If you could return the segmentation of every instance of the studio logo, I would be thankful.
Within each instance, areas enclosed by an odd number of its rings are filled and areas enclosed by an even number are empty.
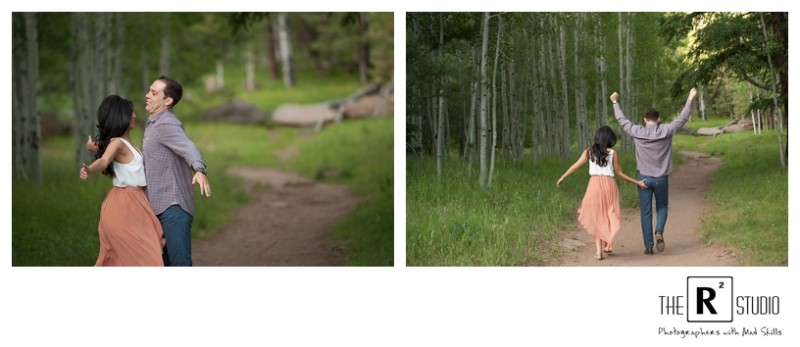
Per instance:
[[[734,310],[733,277],[709,277],[697,276],[697,277],[687,277],[687,322],[732,322]]]
[[[781,312],[780,297],[775,295],[740,295],[743,293],[734,293],[734,282],[732,276],[688,276],[686,280],[686,295],[659,295],[660,312],[661,316],[669,316],[690,323],[684,326],[676,325],[659,325],[657,331],[659,336],[684,338],[691,337],[697,338],[771,336],[783,336],[784,332],[780,327],[772,325]],[[743,320],[744,324],[733,326],[734,317],[752,316]],[[765,323],[753,323],[761,321]]]
[[[714,322],[729,323],[733,322],[735,316],[776,316],[780,314],[780,296],[760,296],[744,295],[734,296],[734,282],[732,276],[687,276],[686,296],[659,296],[662,316],[685,316],[688,323],[701,323]]]

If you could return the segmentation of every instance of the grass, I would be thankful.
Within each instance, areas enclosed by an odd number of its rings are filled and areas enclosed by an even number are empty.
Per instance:
[[[364,198],[353,215],[345,219],[335,226],[331,234],[337,240],[344,242],[348,253],[347,265],[391,266],[393,262],[394,235],[393,162],[393,117],[382,117],[358,121],[350,121],[328,126],[312,141],[301,144],[297,158],[287,164],[287,168],[301,172],[304,176],[318,180],[347,185],[356,193]],[[338,173],[329,178],[328,172]]]
[[[708,154],[723,157],[724,165],[712,174],[712,185],[707,196],[710,203],[710,211],[705,215],[701,231],[705,242],[722,244],[735,249],[741,262],[745,265],[764,266],[788,266],[788,173],[781,169],[778,157],[777,136],[774,131],[766,131],[760,135],[755,135],[750,132],[726,134],[712,138],[684,136],[676,137],[675,143],[676,149],[697,148]]]
[[[43,185],[15,181],[12,186],[12,266],[86,266],[93,265],[97,255],[99,243],[97,229],[101,204],[111,186],[111,180],[103,175],[92,175],[86,182],[80,181],[73,157],[73,138],[59,137],[44,141],[42,150],[43,174]],[[226,175],[215,174],[209,177],[214,198],[201,197],[196,189],[196,211],[192,226],[192,238],[201,238],[232,221],[232,213],[236,207],[249,200],[237,179]],[[132,135],[132,142],[141,146],[141,130]],[[187,125],[187,131],[201,134],[209,130],[199,131]],[[210,162],[215,162],[207,157],[203,158]]]
[[[572,176],[558,189],[555,184],[558,179],[577,158],[577,153],[570,161],[543,160],[534,172],[531,157],[527,155],[520,169],[499,161],[495,170],[492,188],[480,189],[478,185],[477,168],[470,179],[463,162],[454,158],[446,163],[442,180],[437,180],[435,173],[435,162],[429,158],[407,158],[407,261],[409,266],[496,266],[541,265],[558,255],[561,230],[574,227],[577,210],[589,179],[586,166]],[[632,207],[638,202],[635,187],[618,180],[623,207]],[[632,174],[635,170],[633,153],[621,153],[623,171]]]

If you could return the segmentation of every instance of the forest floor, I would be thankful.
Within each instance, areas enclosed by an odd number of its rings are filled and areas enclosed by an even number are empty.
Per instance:
[[[227,173],[242,177],[246,183],[245,190],[253,197],[253,201],[236,211],[235,221],[203,240],[192,242],[193,265],[198,266],[339,266],[344,264],[346,255],[342,244],[335,242],[328,234],[334,224],[354,211],[361,199],[344,186],[324,184],[302,178],[299,174],[268,168],[246,167],[231,167]],[[280,161],[287,161],[297,154],[297,147],[290,147],[278,154]]]
[[[722,164],[722,159],[695,152],[680,152],[684,157],[684,163],[669,176],[669,205],[667,222],[664,234],[665,248],[662,253],[654,248],[654,255],[645,255],[640,220],[639,208],[622,210],[622,227],[615,237],[612,254],[605,254],[600,262],[594,259],[595,249],[593,237],[576,223],[576,227],[563,233],[561,244],[563,253],[560,258],[547,265],[561,266],[739,266],[734,250],[719,245],[707,244],[702,241],[699,229],[708,204],[705,198],[711,182],[710,174]],[[654,221],[657,214],[653,211]]]

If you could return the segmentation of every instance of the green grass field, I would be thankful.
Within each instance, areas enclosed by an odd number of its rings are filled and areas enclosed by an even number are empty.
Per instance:
[[[788,266],[788,172],[781,169],[778,153],[777,134],[773,131],[766,131],[759,135],[748,132],[721,135],[713,138],[705,137],[678,136],[674,144],[676,149],[696,148],[704,152],[724,159],[724,165],[711,175],[713,180],[708,196],[711,209],[704,218],[704,222],[701,230],[704,241],[733,247],[743,265],[764,266]]]
[[[564,161],[550,159],[541,161],[539,170],[533,171],[529,154],[520,169],[498,162],[495,174],[495,181],[491,189],[479,189],[477,182],[477,167],[473,172],[473,177],[468,179],[465,164],[454,154],[445,166],[442,180],[435,177],[435,162],[428,157],[418,161],[414,157],[407,159],[407,261],[409,266],[502,266],[541,265],[559,254],[560,231],[576,227],[576,211],[585,190],[589,175],[577,173],[571,176],[561,188],[556,188],[555,182],[577,157]],[[788,265],[788,175],[781,170],[778,158],[777,136],[773,131],[756,136],[751,133],[726,134],[715,138],[681,135],[675,137],[674,150],[703,151],[723,158],[726,162],[714,175],[709,197],[711,205],[701,230],[705,242],[719,243],[735,248],[742,264],[759,266]],[[637,208],[638,202],[635,187],[618,179],[623,208]],[[621,152],[623,171],[630,175],[636,174],[634,152]],[[689,127],[724,125],[727,119],[712,119],[705,122],[690,122]],[[675,156],[675,164],[680,165],[680,156]]]
[[[559,232],[572,226],[589,178],[587,174],[575,173],[560,187],[556,187],[556,181],[578,157],[577,152],[570,161],[545,160],[539,163],[539,169],[534,171],[530,155],[526,157],[521,169],[499,162],[495,170],[495,181],[490,189],[479,189],[477,179],[477,168],[473,173],[472,179],[468,178],[464,163],[452,159],[446,166],[441,181],[437,181],[434,161],[427,158],[421,160],[407,159],[407,261],[409,266],[493,266],[540,265],[558,255]],[[623,207],[635,207],[638,200],[634,185],[619,183]],[[631,175],[635,172],[633,153],[621,153],[623,171]]]

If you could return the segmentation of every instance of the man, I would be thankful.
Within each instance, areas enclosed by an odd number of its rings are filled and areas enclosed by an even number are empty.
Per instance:
[[[146,96],[145,108],[149,115],[144,132],[143,145],[143,156],[146,174],[147,195],[154,212],[161,222],[166,241],[163,258],[165,266],[191,266],[191,235],[190,230],[194,212],[194,183],[199,185],[201,195],[210,196],[211,192],[206,176],[206,166],[197,148],[188,137],[181,123],[174,114],[172,110],[182,97],[182,87],[177,81],[162,75],[152,83]]]
[[[639,187],[638,191],[641,214],[641,224],[646,255],[653,255],[654,237],[655,235],[655,246],[660,253],[665,249],[664,233],[668,212],[668,176],[672,170],[672,136],[686,123],[691,112],[692,101],[696,94],[696,89],[692,87],[684,107],[678,118],[671,123],[662,126],[658,111],[653,108],[648,109],[645,114],[645,126],[633,124],[625,117],[618,103],[618,93],[614,92],[610,97],[614,108],[615,116],[624,131],[633,137],[636,151],[637,167],[637,181],[646,180],[646,189]],[[657,219],[654,236],[652,220],[652,203],[655,195]]]

